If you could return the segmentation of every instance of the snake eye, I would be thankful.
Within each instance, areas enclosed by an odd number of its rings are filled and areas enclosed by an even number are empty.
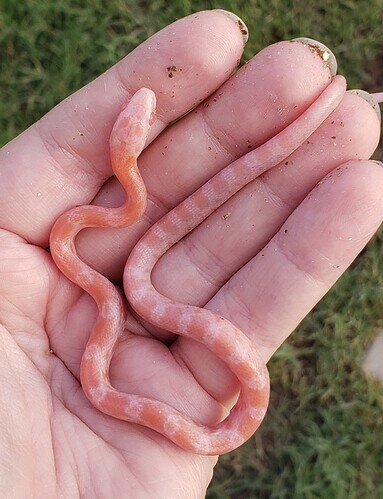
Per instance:
[[[152,126],[154,122],[156,117],[156,113],[154,109],[149,119],[149,126]]]

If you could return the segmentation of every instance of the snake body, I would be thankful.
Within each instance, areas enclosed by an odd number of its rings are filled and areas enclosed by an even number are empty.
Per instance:
[[[215,455],[226,453],[242,444],[257,430],[266,413],[269,397],[269,380],[267,367],[248,337],[228,320],[208,310],[176,302],[160,294],[151,284],[151,273],[156,263],[164,253],[203,221],[215,210],[248,183],[289,156],[311,135],[339,104],[345,92],[345,79],[337,75],[312,105],[292,123],[264,144],[230,164],[151,227],[135,246],[128,259],[124,272],[124,286],[126,297],[136,313],[146,321],[161,328],[193,339],[202,343],[227,364],[239,380],[241,388],[237,401],[227,418],[213,426],[199,424],[166,403],[139,395],[120,392],[111,385],[109,377],[110,363],[118,341],[123,333],[126,320],[126,309],[122,295],[110,281],[83,262],[76,253],[75,237],[82,229],[90,227],[128,227],[140,219],[146,208],[146,189],[137,167],[137,159],[144,147],[155,112],[155,94],[145,87],[137,91],[115,122],[110,138],[110,154],[113,171],[127,193],[127,200],[121,207],[107,208],[91,205],[75,207],[61,215],[52,228],[50,240],[51,254],[57,266],[71,280],[91,295],[96,302],[99,314],[82,357],[80,378],[84,392],[93,405],[101,411],[116,418],[146,426],[160,433],[182,448],[198,454]]]

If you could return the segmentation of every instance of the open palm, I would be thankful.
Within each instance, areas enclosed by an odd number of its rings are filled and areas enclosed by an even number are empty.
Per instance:
[[[39,122],[0,150],[0,288],[1,422],[1,493],[11,497],[25,497],[26,493],[40,497],[203,497],[216,459],[188,454],[149,429],[118,421],[95,410],[84,397],[79,382],[79,362],[98,311],[90,297],[67,280],[56,269],[46,248],[54,219],[71,206],[90,203],[117,207],[125,196],[112,175],[108,154],[108,139],[113,122],[134,91],[143,86],[152,88],[158,97],[157,119],[151,130],[151,142],[140,158],[139,166],[148,189],[149,203],[145,218],[128,230],[88,229],[78,236],[78,251],[89,264],[115,281],[119,281],[129,251],[150,225],[230,162],[271,137],[302,113],[326,87],[331,75],[319,52],[300,42],[282,42],[265,49],[228,80],[242,54],[244,26],[219,11],[207,11],[187,17],[160,31],[105,74],[57,106]],[[153,273],[153,283],[163,294],[180,301],[210,308],[234,322],[252,339],[266,361],[353,260],[379,226],[383,216],[383,169],[368,159],[379,141],[379,121],[373,107],[358,96],[348,92],[339,107],[305,144],[286,161],[243,189],[161,259]],[[112,361],[111,380],[121,390],[161,399],[197,420],[210,425],[226,415],[239,388],[233,375],[201,345],[132,319]],[[194,107],[191,113],[167,127]]]

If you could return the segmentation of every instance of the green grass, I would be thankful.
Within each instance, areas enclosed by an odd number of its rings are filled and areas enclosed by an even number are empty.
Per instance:
[[[378,327],[383,327],[383,235],[381,231],[348,272],[302,324],[292,339],[276,354],[271,363],[272,397],[268,417],[254,439],[239,450],[221,459],[208,494],[208,498],[338,498],[383,497],[383,388],[365,379],[361,369],[364,349]],[[250,29],[250,39],[245,52],[244,60],[267,44],[282,39],[305,35],[322,40],[337,53],[340,72],[348,76],[351,86],[373,90],[383,86],[383,0],[229,0],[220,2],[147,0],[94,0],[86,2],[78,0],[25,0],[0,0],[0,145],[5,143],[41,116],[59,101],[106,69],[151,34],[175,19],[204,8],[225,8],[241,15]]]

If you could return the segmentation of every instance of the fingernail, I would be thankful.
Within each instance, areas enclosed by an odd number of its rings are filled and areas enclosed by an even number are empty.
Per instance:
[[[337,61],[335,56],[331,50],[325,45],[313,39],[305,37],[299,37],[301,38],[296,38],[291,41],[296,41],[301,43],[309,47],[311,51],[320,57],[324,63],[329,69],[331,76],[335,76],[337,72]]]
[[[357,89],[353,89],[348,91],[351,93],[354,93],[365,100],[372,106],[376,113],[380,122],[381,122],[381,112],[380,107],[377,101],[374,97],[374,96],[367,92],[363,90]]]
[[[383,167],[383,162],[376,160],[373,161],[379,166]]]
[[[249,37],[249,32],[247,27],[243,20],[235,14],[229,11],[228,11],[221,9],[214,9],[215,11],[220,12],[225,15],[235,23],[239,28],[243,38],[243,40],[244,46],[247,42]]]

